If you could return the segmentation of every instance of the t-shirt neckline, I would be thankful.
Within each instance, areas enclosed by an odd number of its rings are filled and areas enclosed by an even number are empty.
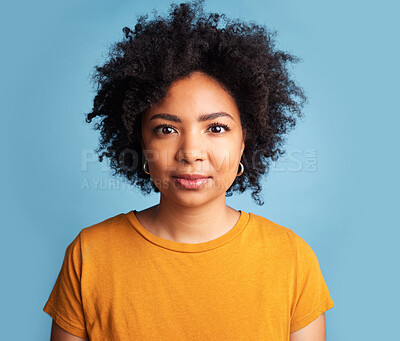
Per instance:
[[[248,224],[250,218],[250,214],[241,210],[237,210],[240,212],[240,217],[236,223],[228,232],[217,238],[206,242],[198,243],[183,243],[165,239],[153,234],[142,226],[136,216],[136,210],[132,210],[126,213],[126,217],[131,226],[143,237],[148,241],[159,246],[175,251],[186,252],[199,252],[211,250],[219,247],[229,242],[239,235],[245,228]]]

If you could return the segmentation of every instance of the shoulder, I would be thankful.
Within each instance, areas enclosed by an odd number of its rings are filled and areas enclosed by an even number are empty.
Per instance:
[[[82,247],[89,246],[94,247],[97,245],[102,244],[106,245],[116,238],[121,238],[129,232],[129,223],[126,217],[127,213],[120,213],[113,216],[83,228],[80,233],[80,237],[82,245]]]
[[[249,213],[250,218],[249,221],[249,228],[255,232],[261,240],[268,241],[270,245],[274,245],[282,250],[286,250],[290,251],[297,256],[298,252],[307,253],[312,251],[309,245],[300,235],[296,233],[293,229],[271,220],[263,216],[252,213]]]
[[[249,213],[250,218],[249,221],[249,225],[253,228],[265,233],[270,237],[272,236],[279,239],[285,240],[290,243],[294,243],[299,237],[292,229],[288,227],[271,220],[263,216],[252,213]]]

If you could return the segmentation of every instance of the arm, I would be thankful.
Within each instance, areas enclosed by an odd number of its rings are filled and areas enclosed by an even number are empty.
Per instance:
[[[322,313],[319,317],[305,327],[291,334],[290,335],[290,341],[326,341],[325,313]]]
[[[49,341],[89,341],[86,339],[84,339],[71,334],[63,329],[53,320],[52,324],[51,333],[51,340]]]

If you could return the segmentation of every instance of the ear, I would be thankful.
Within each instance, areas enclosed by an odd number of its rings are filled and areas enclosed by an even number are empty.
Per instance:
[[[244,129],[243,132],[243,137],[241,147],[241,157],[242,157],[245,147],[245,142],[247,134],[247,129]]]
[[[139,135],[139,138],[142,150],[145,150],[144,144],[143,140],[142,135]]]
[[[137,131],[137,138],[139,139],[140,143],[143,152],[144,154],[145,147],[143,139],[143,121],[145,114],[146,113],[143,113],[140,118],[140,122],[139,127],[140,125],[140,131]]]

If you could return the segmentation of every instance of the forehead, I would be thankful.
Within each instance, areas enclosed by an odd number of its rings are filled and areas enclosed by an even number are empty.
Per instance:
[[[147,112],[147,118],[149,119],[150,115],[162,112],[180,116],[183,120],[188,119],[194,119],[201,115],[217,112],[226,112],[233,116],[235,120],[239,120],[239,112],[235,100],[224,88],[220,83],[209,76],[201,72],[194,72],[188,77],[177,80],[170,85],[164,98],[150,108]]]

